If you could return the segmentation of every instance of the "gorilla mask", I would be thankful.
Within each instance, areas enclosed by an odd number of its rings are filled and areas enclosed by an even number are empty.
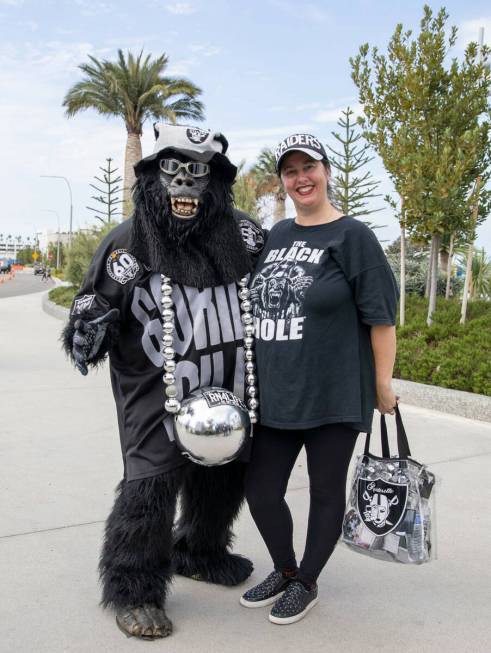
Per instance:
[[[209,164],[196,161],[175,151],[159,160],[159,175],[160,181],[170,201],[173,218],[180,220],[189,220],[197,217],[202,205],[203,194],[210,181],[210,168]]]

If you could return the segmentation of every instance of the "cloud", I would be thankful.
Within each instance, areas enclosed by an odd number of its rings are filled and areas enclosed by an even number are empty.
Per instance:
[[[286,14],[295,18],[295,20],[305,19],[311,22],[320,23],[332,22],[332,15],[319,5],[311,2],[306,3],[300,6],[297,2],[293,2],[290,0],[270,0],[270,4],[276,9],[281,11]]]
[[[197,12],[197,8],[189,3],[184,3],[176,2],[178,3],[166,4],[165,6],[166,10],[170,13],[177,15],[189,15]]]
[[[344,111],[347,107],[346,103],[341,105],[335,108],[331,108],[318,111],[312,118],[314,122],[319,123],[336,123],[342,115],[342,111]],[[357,103],[353,103],[349,105],[354,114],[351,118],[354,123],[358,116],[362,115],[362,108],[361,104]]]
[[[210,44],[193,44],[189,46],[189,50],[201,56],[213,56],[219,54],[222,50],[221,48]]]
[[[9,7],[19,7],[23,5],[24,4],[24,0],[0,0],[0,6]]]

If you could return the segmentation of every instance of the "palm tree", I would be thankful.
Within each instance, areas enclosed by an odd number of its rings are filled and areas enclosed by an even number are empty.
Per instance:
[[[168,64],[168,58],[165,53],[152,61],[149,54],[143,58],[143,51],[136,57],[129,51],[126,57],[119,49],[117,62],[105,60],[100,61],[89,54],[90,63],[78,65],[85,77],[70,88],[63,101],[67,116],[71,117],[80,111],[94,108],[98,113],[108,116],[117,116],[123,119],[127,130],[123,192],[123,213],[126,218],[131,208],[130,199],[131,188],[135,180],[134,165],[142,158],[141,139],[143,124],[147,118],[175,123],[178,118],[191,118],[199,121],[204,119],[203,104],[197,98],[202,91],[188,79],[164,76],[164,72]]]
[[[491,259],[488,258],[483,247],[476,251],[472,260],[470,292],[470,299],[489,299],[491,294]]]
[[[285,218],[285,210],[286,194],[279,178],[276,172],[276,164],[273,150],[269,148],[264,148],[261,152],[256,163],[251,170],[256,176],[258,184],[258,195],[261,196],[269,194],[273,194],[275,202],[273,224]]]

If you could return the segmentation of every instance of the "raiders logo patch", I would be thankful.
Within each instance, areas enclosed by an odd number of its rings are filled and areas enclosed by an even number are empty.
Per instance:
[[[408,485],[391,483],[378,478],[374,480],[359,478],[357,492],[358,509],[360,517],[368,529],[375,535],[386,535],[396,528],[401,521],[405,512],[408,495]]]
[[[243,219],[239,221],[239,227],[247,250],[252,253],[258,253],[264,248],[264,236],[261,228],[247,220]]]
[[[82,313],[90,309],[92,305],[96,295],[91,295],[84,295],[76,300],[75,299],[71,315],[77,315]]]
[[[209,134],[209,131],[206,131],[199,128],[189,128],[185,131],[188,138],[192,143],[199,144],[203,143],[207,138]]]
[[[122,285],[126,284],[129,280],[134,279],[140,268],[137,261],[134,256],[129,253],[126,249],[119,249],[112,252],[109,256],[106,263],[106,271],[110,277]]]
[[[247,407],[243,401],[231,392],[227,390],[208,390],[201,393],[210,408],[222,405],[231,405],[236,406],[246,411],[247,411]]]

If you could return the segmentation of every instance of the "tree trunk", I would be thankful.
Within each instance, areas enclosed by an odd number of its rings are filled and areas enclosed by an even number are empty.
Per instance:
[[[400,326],[404,326],[405,322],[405,285],[406,263],[406,250],[405,231],[403,214],[401,215],[401,226],[400,247],[400,303],[399,318]],[[403,203],[401,199],[401,214],[403,210]]]
[[[440,256],[440,268],[444,273],[446,276],[448,267],[449,253],[446,251],[442,250],[439,254]]]
[[[125,153],[124,182],[123,183],[123,208],[122,206],[123,219],[127,219],[132,214],[133,206],[131,195],[131,190],[136,178],[134,171],[134,166],[142,157],[142,152],[140,134],[133,132],[128,132]]]
[[[426,277],[426,284],[424,298],[428,298],[430,293],[431,277],[433,262],[433,245],[431,242],[430,249],[430,253]]]
[[[438,234],[434,234],[432,238],[432,247],[431,264],[430,268],[431,272],[430,278],[431,282],[430,285],[429,302],[427,320],[427,325],[431,327],[433,314],[436,308],[436,304],[439,262],[438,255],[440,246],[441,236]]]
[[[446,277],[447,275],[446,284],[446,288],[445,299],[449,299],[450,295],[451,279],[451,269],[452,265],[453,251],[454,233],[452,233],[450,239],[449,249],[448,254],[447,264]]]
[[[461,315],[460,323],[464,324],[466,320],[466,316],[468,297],[469,291],[471,287],[472,277],[473,242],[472,239],[469,246],[466,269],[466,273],[463,293]],[[476,180],[475,199],[472,218],[474,225],[477,223],[479,200],[479,196],[481,184],[481,178],[479,175]]]
[[[274,212],[273,219],[273,225],[280,221],[284,219],[286,214],[286,198],[281,196],[275,196]]]

